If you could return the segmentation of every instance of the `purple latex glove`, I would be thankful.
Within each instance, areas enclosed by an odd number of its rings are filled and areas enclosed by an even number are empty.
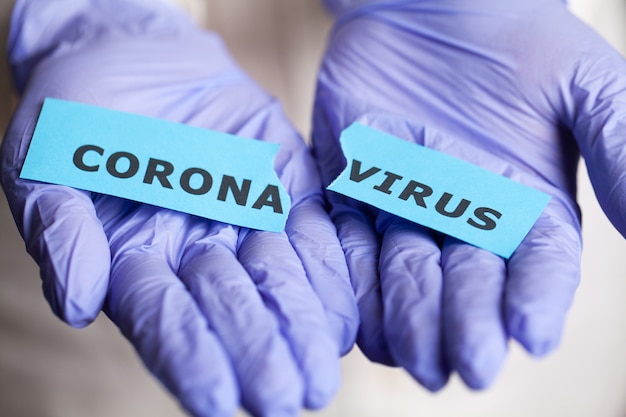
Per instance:
[[[347,165],[337,142],[341,131],[355,120],[416,143],[431,147],[481,166],[552,195],[551,203],[508,262],[490,253],[329,192],[332,212],[348,262],[362,321],[357,341],[366,355],[374,361],[402,366],[427,388],[437,390],[445,384],[450,371],[456,371],[470,388],[484,388],[493,381],[506,355],[509,336],[516,340],[537,357],[552,351],[559,342],[567,312],[579,281],[581,246],[580,212],[575,201],[577,161],[582,152],[600,204],[619,232],[626,234],[626,66],[623,58],[602,39],[572,15],[560,0],[504,1],[500,0],[327,1],[338,15],[319,76],[315,110],[313,142],[325,185]]]
[[[162,2],[151,0],[18,0],[12,18],[9,57],[21,101],[4,139],[1,156],[2,182],[18,227],[30,253],[40,266],[44,293],[56,315],[77,328],[90,323],[102,308],[133,344],[146,365],[194,416],[232,416],[240,403],[255,416],[296,416],[302,407],[317,408],[329,402],[339,383],[339,355],[351,349],[358,324],[358,314],[344,258],[334,227],[324,209],[319,176],[309,150],[285,118],[279,105],[238,68],[217,36],[196,28],[184,13]],[[59,186],[20,180],[18,176],[44,97],[56,97],[223,131],[280,144],[274,167],[292,199],[292,208],[284,233],[252,231],[156,207]]]

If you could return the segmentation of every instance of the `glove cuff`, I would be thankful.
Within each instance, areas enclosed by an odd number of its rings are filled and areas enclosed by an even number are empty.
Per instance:
[[[82,41],[94,37],[107,26],[118,26],[131,30],[135,27],[145,26],[147,22],[161,13],[172,14],[179,10],[167,0],[16,0],[11,16],[7,52],[7,58],[11,69],[14,87],[21,95],[32,71],[42,59],[62,47],[70,50]]]

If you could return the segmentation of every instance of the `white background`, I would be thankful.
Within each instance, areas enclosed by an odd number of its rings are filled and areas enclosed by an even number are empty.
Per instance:
[[[344,375],[342,389],[331,405],[321,412],[303,414],[324,417],[338,416],[515,417],[519,416],[626,417],[626,300],[626,243],[607,221],[598,206],[581,164],[579,200],[583,211],[584,250],[582,282],[568,320],[561,346],[556,352],[541,360],[532,359],[514,344],[499,378],[489,390],[480,392],[469,391],[455,378],[439,394],[431,394],[410,379],[403,371],[370,364],[356,349],[343,360]],[[176,403],[144,369],[130,346],[104,316],[85,330],[72,330],[52,316],[42,296],[37,267],[25,252],[7,208],[5,198],[0,198],[0,417],[58,417],[183,416]],[[242,66],[267,89],[282,101],[285,109],[304,136],[308,135],[315,74],[330,23],[316,0],[177,0],[191,11],[200,23],[220,32]],[[599,32],[622,53],[626,52],[626,2],[612,0],[578,0],[570,2],[573,11]],[[6,68],[2,68],[0,83],[0,128],[4,130],[10,113],[11,101]],[[0,0],[0,21],[4,40],[11,1]]]

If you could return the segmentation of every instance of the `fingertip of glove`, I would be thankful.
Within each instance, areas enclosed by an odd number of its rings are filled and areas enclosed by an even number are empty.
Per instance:
[[[307,391],[304,401],[304,404],[307,409],[314,410],[319,410],[326,406],[332,400],[339,388],[339,374],[337,377],[327,378],[324,384],[319,384],[314,388]]]
[[[275,401],[271,406],[268,406],[261,410],[257,410],[257,408],[253,408],[245,407],[252,412],[250,413],[255,416],[280,417],[298,417],[301,413],[301,406],[296,404],[289,404],[283,401],[282,404],[278,404],[279,401]]]
[[[43,293],[52,310],[57,317],[74,328],[81,328],[85,327],[95,320],[102,309],[108,289],[109,268],[108,259],[97,266],[99,259],[95,258],[89,262],[83,261],[75,263],[69,260],[60,273],[56,268],[46,268],[46,263],[42,264],[40,271]],[[76,269],[79,273],[73,273]],[[55,263],[59,262],[58,258]]]
[[[500,370],[500,365],[479,369],[471,365],[457,367],[457,371],[459,375],[468,388],[478,391],[486,389],[493,384]]]
[[[493,383],[495,376],[488,379],[472,378],[462,377],[463,381],[468,388],[474,391],[483,391],[489,388]]]
[[[96,298],[88,300],[79,300],[68,295],[67,292],[59,289],[54,285],[45,285],[52,280],[44,279],[43,292],[54,314],[61,320],[74,328],[83,328],[89,325],[96,319],[100,312],[104,302],[105,294],[98,295]]]
[[[339,356],[344,356],[350,352],[355,344],[359,325],[358,314],[356,319],[353,317],[349,317],[339,314],[340,313],[329,312],[328,317],[329,324],[332,334],[334,340],[337,341]]]
[[[284,362],[286,356],[280,355],[283,359],[283,366],[280,368],[274,364],[268,364],[272,369],[269,374],[263,375],[257,374],[260,378],[253,377],[254,381],[242,387],[242,403],[244,407],[251,415],[258,416],[292,416],[294,417],[299,416],[305,400],[305,388],[302,379],[296,374],[291,372],[287,363]]]
[[[396,362],[391,353],[383,332],[382,328],[379,326],[366,325],[362,323],[357,336],[357,344],[362,353],[372,362],[391,367],[399,367],[398,363]]]
[[[181,398],[181,402],[184,408],[190,411],[194,416],[201,417],[231,417],[237,412],[238,406],[238,401],[236,395],[226,397],[228,396],[221,395],[218,397],[205,392],[195,392],[191,393],[187,393]]]
[[[338,353],[336,340],[329,335],[324,333],[315,335],[314,330],[311,329],[305,332],[314,337],[304,341],[307,346],[303,351],[301,343],[291,345],[299,368],[304,390],[303,393],[303,403],[306,408],[314,410],[320,409],[329,403],[336,393],[339,387],[341,379],[341,368],[340,359]]]
[[[469,388],[475,390],[483,390],[490,386],[495,380],[501,369],[507,354],[507,347],[506,340],[499,337],[484,337],[458,346],[450,361],[453,368]]]
[[[416,351],[417,354],[412,355],[408,355],[392,347],[393,355],[396,363],[400,364],[407,372],[425,388],[432,392],[436,392],[442,389],[448,382],[450,372],[447,363],[437,354],[434,355],[427,352]]]
[[[448,370],[443,368],[440,364],[429,363],[417,363],[412,367],[408,364],[405,368],[423,387],[432,392],[440,391],[447,383],[449,379],[449,374]]]
[[[513,338],[517,340],[530,354],[536,357],[542,357],[555,350],[559,344],[562,330],[563,320],[558,318],[545,316],[539,317],[531,315],[517,315],[509,318],[509,332]]]
[[[423,377],[416,378],[420,384],[428,390],[434,393],[439,391],[445,387],[449,379],[449,375],[441,373],[434,373],[428,377]]]
[[[92,323],[97,317],[99,313],[100,309],[96,312],[88,312],[77,310],[71,310],[66,307],[62,310],[53,310],[56,316],[70,326],[77,329],[81,329],[86,327]]]

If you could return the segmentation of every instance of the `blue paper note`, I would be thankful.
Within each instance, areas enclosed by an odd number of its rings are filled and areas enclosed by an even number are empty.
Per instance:
[[[273,160],[279,145],[152,118],[56,99],[46,99],[41,112],[20,176],[26,179],[58,184],[133,200],[240,226],[269,231],[283,231],[291,201],[273,169]]]
[[[343,131],[340,139],[342,148],[347,161],[347,167],[328,189],[374,206],[380,209],[457,238],[506,258],[510,257],[534,224],[550,200],[548,195],[464,161],[425,147],[405,141],[377,130],[355,123]]]

